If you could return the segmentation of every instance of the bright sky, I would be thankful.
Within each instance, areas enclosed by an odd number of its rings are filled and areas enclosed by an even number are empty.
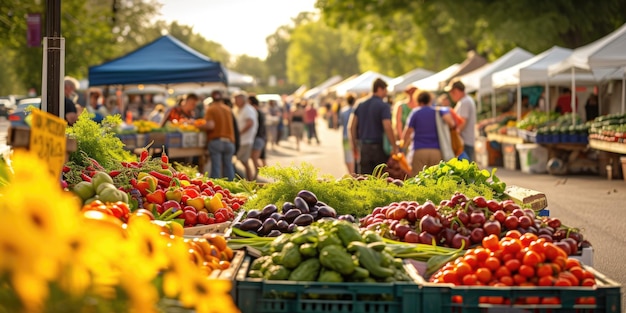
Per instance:
[[[280,26],[290,24],[295,17],[301,12],[314,11],[315,0],[159,0],[163,5],[161,11],[161,18],[169,22],[175,21],[193,27],[194,32],[198,33],[207,39],[221,44],[232,56],[245,54],[263,59],[267,56],[267,46],[265,41],[266,37],[274,33]]]

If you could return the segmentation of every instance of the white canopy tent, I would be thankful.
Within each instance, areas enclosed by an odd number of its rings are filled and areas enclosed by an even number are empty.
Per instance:
[[[572,90],[575,90],[577,73],[591,72],[599,82],[614,78],[621,73],[622,83],[622,91],[621,112],[625,113],[626,107],[626,23],[619,28],[613,32],[589,44],[576,49],[573,52],[568,58],[560,62],[549,67],[548,75],[553,76],[569,70],[571,74],[571,80]],[[576,106],[572,97],[572,107]]]
[[[338,84],[333,87],[334,91],[336,92],[337,96],[344,96],[350,93],[354,93],[358,94],[371,91],[373,83],[377,78],[381,78],[387,83],[392,80],[392,78],[373,71],[367,71],[358,76],[353,79]]]
[[[505,54],[496,60],[458,78],[464,83],[467,92],[472,92],[476,91],[480,94],[484,94],[492,91],[492,85],[491,74],[529,59],[533,57],[533,54],[521,48],[516,47]]]
[[[398,93],[396,92],[401,92],[405,90],[412,83],[416,81],[430,76],[434,74],[434,72],[421,68],[417,68],[413,70],[395,78],[389,82],[388,91]]]
[[[225,70],[228,80],[228,85],[231,86],[243,87],[254,86],[256,85],[256,80],[253,76],[245,74],[240,73],[232,70],[226,69]]]
[[[421,90],[430,91],[438,91],[440,88],[440,82],[444,82],[448,80],[458,69],[460,65],[456,63],[451,65],[445,69],[439,72],[425,78],[415,81],[411,84]]]
[[[546,94],[545,97],[547,103],[550,103],[549,85],[559,85],[568,84],[571,80],[569,75],[565,74],[560,74],[553,77],[549,77],[548,72],[548,67],[565,59],[572,53],[571,49],[555,46],[530,59],[500,71],[493,73],[492,77],[492,83],[494,88],[517,87],[517,112],[518,120],[521,116],[521,87],[535,85],[545,85]],[[585,74],[577,77],[577,80],[586,84],[593,84],[597,80],[590,74]],[[548,106],[545,110],[549,110]]]
[[[471,72],[458,77],[464,84],[467,92],[477,92],[478,104],[478,108],[479,112],[482,111],[482,94],[492,93],[492,99],[495,99],[495,93],[493,90],[491,77],[492,73],[527,60],[533,57],[533,54],[521,48],[516,47],[505,54],[496,60],[477,69]],[[492,100],[492,113],[495,117],[496,111],[495,100]]]
[[[338,83],[342,80],[342,76],[336,75],[328,79],[319,85],[305,92],[303,96],[306,99],[310,99],[315,98],[322,94],[325,90],[334,85]]]

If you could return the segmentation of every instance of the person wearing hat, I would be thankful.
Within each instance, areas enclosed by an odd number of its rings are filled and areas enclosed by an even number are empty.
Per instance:
[[[391,123],[391,110],[388,103],[382,101],[387,95],[387,83],[378,77],[373,83],[372,89],[373,93],[370,98],[358,104],[350,118],[349,123],[349,134],[352,148],[360,157],[357,170],[357,174],[372,174],[375,167],[388,161],[389,155],[384,151],[383,142],[383,136],[386,136],[391,146],[391,150],[392,154],[396,154],[398,150],[393,129]]]
[[[464,143],[464,151],[467,155],[470,162],[475,160],[474,150],[476,119],[476,105],[473,99],[465,93],[465,85],[458,79],[453,79],[444,90],[449,93],[450,97],[456,104],[454,108],[455,113],[463,119],[459,125],[457,125]]]

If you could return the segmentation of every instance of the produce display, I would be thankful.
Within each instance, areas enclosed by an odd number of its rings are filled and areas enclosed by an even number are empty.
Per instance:
[[[622,114],[610,114],[608,115],[601,116],[592,121],[587,123],[589,127],[589,138],[592,139],[610,142],[616,142],[623,143],[626,136],[626,115]]]
[[[370,213],[373,208],[387,205],[395,201],[414,201],[423,202],[430,200],[436,203],[449,198],[457,192],[461,192],[470,197],[481,195],[491,199],[497,195],[488,182],[492,180],[490,173],[478,171],[473,170],[478,166],[465,160],[460,162],[448,170],[457,172],[474,171],[475,174],[458,176],[454,175],[443,175],[436,179],[432,177],[418,181],[411,179],[396,185],[396,180],[388,178],[381,169],[377,175],[365,175],[358,177],[347,175],[341,178],[318,176],[318,171],[309,164],[303,163],[299,166],[294,165],[289,167],[273,166],[261,167],[259,175],[273,181],[261,188],[246,201],[245,208],[259,210],[270,204],[274,204],[278,207],[282,207],[283,203],[293,200],[301,190],[307,190],[313,193],[326,204],[336,210],[338,215],[351,215],[355,217],[362,217]],[[481,174],[483,178],[464,181],[465,178],[474,177]],[[452,161],[443,164],[448,164]]]
[[[295,231],[298,226],[307,226],[321,219],[333,219],[337,218],[336,210],[323,202],[317,200],[317,196],[311,192],[306,190],[301,190],[294,199],[293,202],[285,202],[280,211],[275,204],[268,204],[261,210],[252,209],[248,211],[245,219],[232,225],[232,227],[248,232],[254,235],[272,237],[276,237],[284,233],[291,233]],[[350,222],[355,222],[354,217],[350,215],[344,215],[337,217]]]
[[[346,221],[331,221],[325,220],[317,222],[306,228],[300,226],[293,234],[282,234],[271,242],[268,254],[256,259],[252,264],[248,276],[254,278],[263,278],[269,280],[315,281],[336,283],[341,282],[377,282],[407,281],[411,279],[405,273],[402,260],[392,257],[385,244],[380,237],[373,233],[362,234],[355,225]]]
[[[46,163],[33,153],[19,150],[13,153],[10,166],[0,161],[0,210],[3,216],[0,229],[0,244],[3,248],[0,265],[0,312],[159,312],[161,298],[175,299],[180,302],[180,306],[200,312],[236,312],[237,308],[228,293],[232,282],[208,279],[209,271],[227,267],[231,250],[225,245],[225,238],[209,237],[197,240],[189,240],[163,232],[161,227],[151,222],[146,216],[130,214],[126,223],[99,210],[80,210],[80,199],[71,192],[62,190],[57,177],[51,176]],[[113,204],[119,208],[125,211],[125,204]]]
[[[512,200],[488,200],[480,195],[471,199],[463,194],[457,192],[453,197],[438,204],[429,201],[422,203],[407,201],[392,203],[387,206],[374,208],[373,212],[360,220],[361,227],[376,231],[383,236],[391,239],[414,243],[430,244],[458,249],[467,249],[482,242],[485,237],[491,235],[502,237],[509,231],[518,231],[523,234],[529,233],[555,244],[565,251],[567,255],[577,254],[580,249],[588,244],[578,230],[562,225],[558,218],[540,217],[531,209],[524,209]]]
[[[482,239],[482,246],[469,250],[462,256],[452,262],[448,263],[430,277],[430,282],[441,283],[447,283],[457,285],[506,287],[509,286],[547,286],[564,287],[577,286],[594,287],[596,283],[594,274],[586,270],[578,260],[567,257],[566,253],[556,245],[531,233],[522,234],[517,231],[508,231],[506,236],[500,239],[495,235],[490,235]],[[538,297],[517,298],[518,303],[527,304],[559,304],[561,300],[557,297],[547,296],[542,298]],[[511,300],[503,297],[482,297],[478,300],[482,303],[501,304],[510,304]],[[595,298],[580,297],[576,301],[581,304],[595,304]],[[456,298],[455,302],[463,302],[462,298]]]
[[[512,200],[505,192],[506,184],[492,172],[479,168],[477,164],[455,159],[422,169],[415,177],[402,179],[381,165],[371,175],[321,176],[309,163],[291,167],[271,166],[261,168],[259,175],[269,179],[267,183],[210,179],[191,168],[171,163],[167,155],[151,156],[146,149],[137,151],[138,157],[127,153],[114,133],[115,118],[98,125],[82,116],[69,133],[79,140],[79,152],[74,153],[64,167],[61,188],[53,178],[38,180],[48,172],[34,157],[17,153],[14,173],[0,162],[0,197],[5,231],[15,224],[29,225],[18,237],[37,242],[35,252],[14,243],[12,236],[0,236],[0,246],[5,248],[0,263],[0,298],[19,304],[8,309],[0,300],[0,311],[36,311],[30,306],[44,302],[60,305],[78,289],[78,297],[69,304],[91,312],[156,312],[160,301],[174,298],[176,306],[201,312],[236,312],[228,293],[231,282],[206,279],[213,274],[245,268],[236,278],[268,285],[253,297],[271,297],[290,309],[293,301],[323,300],[331,311],[351,311],[348,307],[334,306],[343,301],[380,301],[373,311],[396,312],[390,308],[413,307],[408,301],[398,305],[406,284],[417,287],[413,292],[421,293],[433,286],[467,286],[491,288],[580,287],[586,295],[576,297],[576,304],[597,308],[601,297],[589,296],[603,281],[601,275],[571,257],[590,245],[578,229],[563,225],[558,218],[545,216]],[[478,297],[481,304],[514,305],[570,305],[556,295],[511,297],[490,295]],[[38,275],[43,285],[52,289],[33,297],[16,278]],[[37,206],[27,205],[23,190],[26,185],[46,191]],[[314,292],[269,291],[277,281],[287,286],[299,281],[298,288],[315,284]],[[229,233],[190,234],[203,225],[230,226]],[[527,131],[541,124],[543,116],[533,114],[517,125]],[[622,118],[617,116],[594,122],[590,127],[611,126]],[[232,263],[237,249],[247,250],[246,265]],[[354,290],[354,299],[333,289],[333,285]],[[406,270],[411,262],[425,263],[418,273]],[[364,296],[372,285],[385,285],[384,291]],[[454,295],[451,301],[465,308],[467,298]],[[152,131],[150,124],[136,123],[137,131]],[[38,210],[41,202],[46,210],[54,209],[54,216]],[[238,290],[233,296],[252,295]],[[402,290],[399,297],[389,290]],[[35,164],[35,176],[31,171],[30,164]]]

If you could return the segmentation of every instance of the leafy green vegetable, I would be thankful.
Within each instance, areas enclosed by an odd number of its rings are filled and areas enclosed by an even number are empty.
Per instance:
[[[452,159],[447,162],[442,161],[438,164],[425,169],[406,183],[411,184],[415,184],[424,186],[433,185],[433,181],[438,185],[446,181],[456,181],[460,186],[465,185],[475,186],[477,188],[485,187],[491,190],[489,193],[490,196],[500,198],[506,188],[506,184],[499,179],[495,174],[497,169],[494,167],[491,173],[484,169],[480,169],[476,163],[465,160]],[[487,197],[487,194],[482,195]]]
[[[468,183],[449,177],[422,180],[419,184],[415,183],[406,184],[401,187],[387,182],[384,177],[370,176],[363,180],[358,180],[350,176],[337,179],[331,176],[318,177],[318,170],[308,163],[303,163],[299,166],[293,165],[289,167],[273,166],[260,168],[260,175],[271,179],[271,182],[258,189],[255,196],[251,197],[244,206],[247,209],[261,209],[266,205],[271,203],[281,207],[285,201],[292,201],[300,190],[308,190],[314,193],[320,201],[324,202],[335,209],[339,214],[350,214],[357,217],[363,217],[370,213],[374,208],[394,202],[415,200],[422,203],[428,200],[438,203],[442,200],[449,199],[457,192],[461,192],[470,197],[481,195],[489,199],[493,198],[493,190],[489,185]]]
[[[121,122],[120,115],[108,116],[99,124],[92,120],[86,110],[79,116],[76,123],[71,127],[67,128],[66,133],[72,138],[76,139],[78,147],[77,151],[71,153],[69,160],[74,163],[80,166],[90,166],[89,160],[85,158],[85,154],[89,157],[94,159],[107,170],[117,169],[120,161],[136,161],[137,157],[124,149],[124,145],[122,141],[116,137],[113,128]]]

